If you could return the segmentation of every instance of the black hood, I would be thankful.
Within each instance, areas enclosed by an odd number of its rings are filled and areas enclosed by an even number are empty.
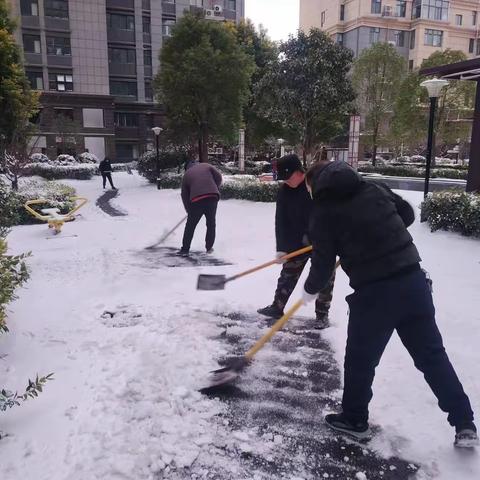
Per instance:
[[[312,180],[312,191],[314,200],[329,198],[338,198],[347,197],[355,193],[364,181],[360,175],[344,161],[338,160],[329,164],[315,175]]]

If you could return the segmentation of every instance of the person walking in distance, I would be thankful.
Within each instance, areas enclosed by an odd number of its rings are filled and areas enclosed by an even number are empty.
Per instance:
[[[105,157],[103,161],[101,162],[99,166],[99,170],[102,176],[103,182],[103,187],[105,190],[107,180],[107,178],[109,182],[112,189],[116,190],[116,188],[113,183],[112,176],[112,166],[109,158]]]
[[[308,230],[313,203],[305,184],[305,174],[300,160],[296,154],[289,154],[276,161],[278,178],[285,182],[280,188],[277,196],[275,224],[277,259],[304,247],[310,245]],[[273,302],[270,306],[259,309],[257,313],[274,318],[280,318],[284,313],[284,309],[310,257],[308,253],[283,263],[282,271],[278,280]],[[335,269],[333,268],[328,282],[317,296],[315,308],[319,329],[329,327],[328,315],[332,298],[335,275]]]
[[[369,437],[368,410],[376,368],[387,344],[395,330],[438,400],[439,408],[448,414],[448,421],[456,430],[454,445],[458,447],[473,447],[479,443],[471,404],[444,349],[442,337],[436,324],[430,281],[420,266],[420,256],[407,229],[414,221],[415,216],[412,207],[398,195],[394,194],[386,185],[365,181],[358,173],[343,161],[320,162],[307,172],[306,181],[314,201],[310,233],[313,245],[311,269],[304,286],[304,302],[311,301],[328,282],[337,255],[355,293],[346,297],[350,309],[344,371],[344,387],[341,412],[325,416],[325,421],[332,429],[361,438]]]
[[[215,242],[216,232],[216,215],[218,202],[220,197],[219,188],[222,183],[222,175],[217,169],[208,163],[191,162],[187,165],[185,174],[182,181],[181,196],[185,209],[188,215],[184,233],[182,246],[179,252],[180,255],[188,255],[196,227],[203,216],[205,216],[207,229],[205,243],[205,248],[207,253],[211,253]]]

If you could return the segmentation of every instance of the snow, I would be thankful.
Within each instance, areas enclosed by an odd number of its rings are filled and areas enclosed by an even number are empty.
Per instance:
[[[196,292],[195,285],[198,273],[233,274],[274,257],[274,204],[229,200],[219,204],[216,256],[233,264],[219,267],[168,268],[154,263],[142,252],[184,215],[178,191],[158,191],[137,175],[114,174],[121,195],[111,202],[129,215],[112,219],[94,205],[101,192],[100,180],[64,181],[90,200],[75,223],[66,224],[61,234],[53,238],[45,225],[15,227],[8,238],[11,253],[31,251],[31,279],[19,293],[19,300],[10,306],[9,334],[0,337],[0,354],[7,355],[0,363],[1,387],[23,390],[28,377],[55,372],[55,380],[48,383],[40,397],[0,416],[0,430],[9,435],[0,441],[0,463],[3,480],[17,480],[35,472],[36,480],[202,478],[214,473],[219,464],[233,478],[264,478],[252,472],[243,477],[240,453],[260,452],[265,457],[284,441],[282,435],[262,436],[257,431],[232,429],[222,415],[226,407],[224,403],[201,395],[197,390],[206,385],[208,372],[217,367],[216,359],[225,353],[225,345],[216,340],[218,318],[208,312],[237,309],[251,313],[271,300],[279,266],[234,282],[221,292]],[[431,392],[396,336],[390,343],[377,371],[370,419],[384,428],[372,446],[384,455],[395,454],[422,465],[423,478],[467,480],[480,477],[480,457],[475,453],[453,450],[453,433]],[[423,257],[423,265],[432,275],[438,322],[449,354],[475,410],[480,412],[480,384],[477,376],[480,354],[477,344],[480,337],[480,242],[444,232],[431,233],[426,225],[416,222],[410,229]],[[346,338],[347,308],[344,298],[350,291],[345,274],[338,272],[331,314],[333,326],[325,332],[342,366]],[[193,248],[202,250],[204,230],[202,223],[195,236]],[[422,201],[420,192],[400,192],[416,206]],[[181,244],[181,229],[166,244],[175,247]],[[360,480],[367,478],[361,471],[354,476]],[[255,368],[262,368],[260,354]]]

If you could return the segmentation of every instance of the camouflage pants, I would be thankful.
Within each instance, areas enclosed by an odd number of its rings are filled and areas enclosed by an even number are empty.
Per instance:
[[[291,295],[294,290],[303,271],[310,257],[308,256],[286,262],[283,266],[280,277],[278,280],[277,289],[275,293],[274,304],[283,311]],[[326,287],[318,294],[315,306],[316,315],[318,319],[323,319],[328,315],[332,299],[335,276],[335,269]]]

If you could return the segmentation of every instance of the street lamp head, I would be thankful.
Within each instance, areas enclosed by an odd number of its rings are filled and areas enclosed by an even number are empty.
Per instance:
[[[278,141],[277,142],[281,145],[286,142],[285,141],[285,140],[281,138],[280,138],[276,140]]]
[[[156,136],[160,135],[160,133],[161,133],[163,129],[160,127],[153,127],[152,130]]]
[[[434,78],[433,79],[427,80],[421,83],[421,86],[426,88],[428,92],[429,97],[432,98],[438,98],[440,95],[442,89],[450,83],[447,80]]]

